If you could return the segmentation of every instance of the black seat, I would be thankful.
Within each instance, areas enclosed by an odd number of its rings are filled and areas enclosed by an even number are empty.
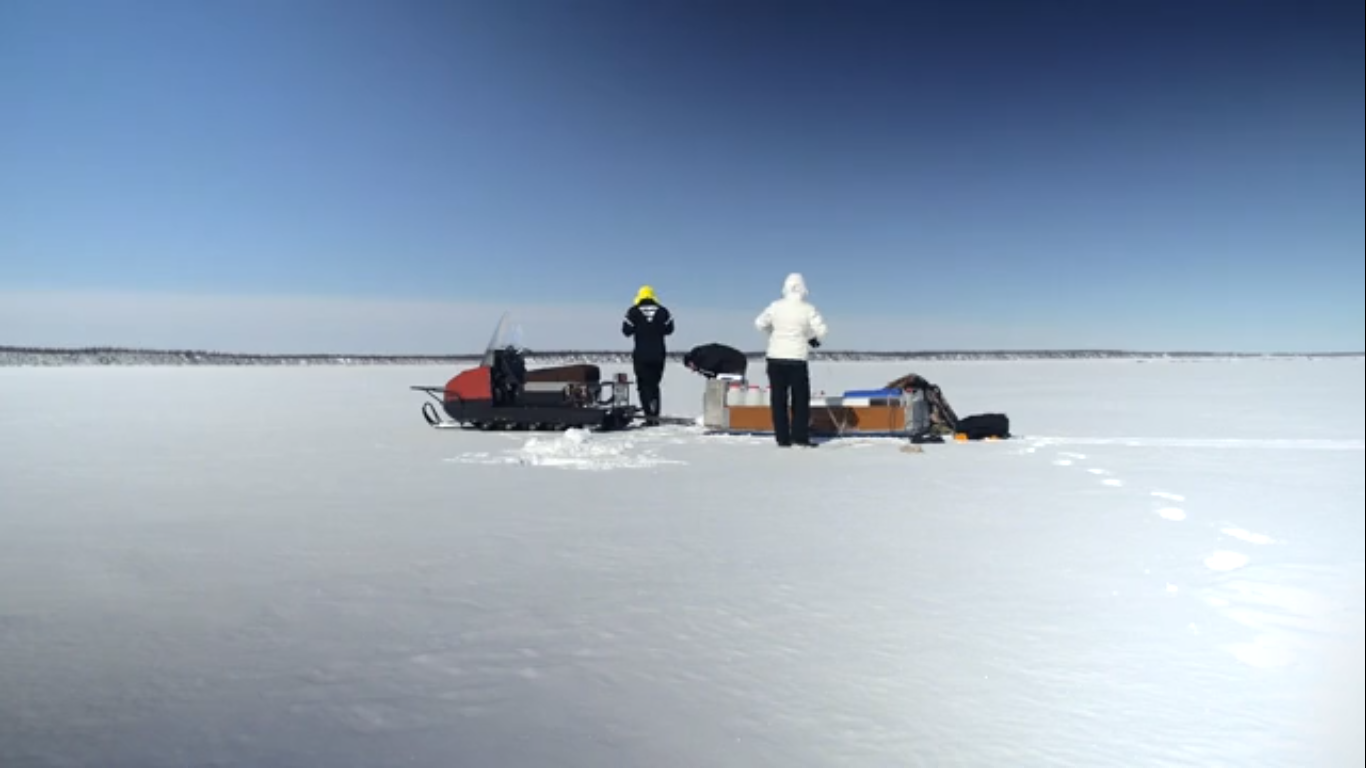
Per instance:
[[[518,401],[525,387],[527,373],[524,358],[514,347],[509,347],[495,351],[490,373],[493,400],[495,405],[509,405]]]

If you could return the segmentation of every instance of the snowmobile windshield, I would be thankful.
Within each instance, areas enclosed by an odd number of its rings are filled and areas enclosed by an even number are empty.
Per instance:
[[[521,326],[511,312],[504,312],[495,328],[483,355],[480,365],[493,366],[496,351],[511,347],[518,350],[522,350],[522,331]]]

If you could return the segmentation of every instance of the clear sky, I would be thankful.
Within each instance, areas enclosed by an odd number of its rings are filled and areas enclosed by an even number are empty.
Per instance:
[[[678,317],[676,348],[717,339],[753,350],[762,344],[750,322],[792,270],[804,273],[837,349],[1084,347],[1250,351],[1362,350],[1366,345],[1362,0],[877,1],[833,3],[763,1],[451,0],[3,0],[0,4],[0,344],[160,346],[261,351],[452,352],[481,347],[504,307],[522,311],[528,347],[625,348],[618,321],[640,283],[650,283]]]

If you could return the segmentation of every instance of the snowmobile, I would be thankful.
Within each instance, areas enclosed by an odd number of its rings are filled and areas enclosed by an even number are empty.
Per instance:
[[[604,383],[599,365],[573,364],[527,370],[526,352],[510,334],[509,316],[506,312],[499,321],[478,366],[458,373],[442,386],[411,386],[413,390],[427,393],[435,402],[423,403],[422,414],[428,424],[437,428],[463,427],[484,430],[502,429],[556,431],[575,427],[611,431],[629,428],[641,409],[630,400],[632,383],[623,372]]]

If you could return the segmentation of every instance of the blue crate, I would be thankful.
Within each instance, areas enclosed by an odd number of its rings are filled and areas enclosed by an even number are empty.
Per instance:
[[[900,398],[904,394],[903,390],[896,388],[884,388],[880,389],[860,390],[853,390],[845,391],[842,396],[846,398]]]

